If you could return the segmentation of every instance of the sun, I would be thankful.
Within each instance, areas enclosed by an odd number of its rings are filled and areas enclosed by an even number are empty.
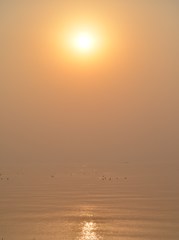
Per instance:
[[[83,31],[85,32],[80,32],[75,35],[73,39],[73,43],[74,49],[82,53],[92,52],[90,51],[94,50],[96,41],[95,36],[91,33],[87,32]]]

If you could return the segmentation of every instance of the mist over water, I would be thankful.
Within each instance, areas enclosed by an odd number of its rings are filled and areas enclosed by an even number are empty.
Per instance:
[[[22,1],[8,0],[0,2],[0,175],[0,240],[179,240],[179,234],[179,125],[179,93],[179,69],[178,65],[179,53],[179,5],[177,1],[106,1],[41,1]],[[71,53],[63,37],[74,25],[76,29],[83,24],[96,32],[103,44],[93,57],[87,55],[83,58]]]

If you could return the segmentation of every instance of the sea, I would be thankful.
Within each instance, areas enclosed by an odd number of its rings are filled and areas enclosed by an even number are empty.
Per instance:
[[[112,166],[99,166],[83,164],[78,167],[61,166],[59,165],[52,168],[48,167],[27,167],[23,168],[12,166],[1,168],[0,179],[0,240],[179,240],[179,179],[178,175],[179,171],[178,165],[174,164],[156,164],[132,163],[125,162]]]

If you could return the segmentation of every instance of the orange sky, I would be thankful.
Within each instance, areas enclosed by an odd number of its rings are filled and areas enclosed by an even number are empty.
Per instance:
[[[0,3],[0,30],[1,34],[0,43],[0,75],[1,141],[2,149],[0,158],[3,163],[8,162],[48,161],[61,162],[67,161],[76,162],[84,161],[115,162],[119,159],[127,159],[131,161],[177,161],[178,157],[177,141],[179,136],[178,119],[178,105],[179,101],[178,92],[178,82],[179,72],[178,63],[179,49],[178,45],[179,35],[178,3],[173,1],[164,1],[156,3],[138,1],[138,3],[113,0],[109,2],[97,1],[45,1],[38,0],[34,2],[30,1],[21,2],[6,1]],[[90,28],[100,35],[103,43],[95,53],[84,57],[80,57],[71,52],[65,39],[65,33],[80,25]]]

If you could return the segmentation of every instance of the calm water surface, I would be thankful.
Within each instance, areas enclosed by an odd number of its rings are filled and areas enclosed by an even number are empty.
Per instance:
[[[118,240],[179,240],[179,201],[177,187],[172,188],[173,183],[162,181],[157,184],[153,183],[142,177],[138,179],[131,175],[118,177],[114,174],[104,176],[98,173],[90,174],[61,174],[52,176],[46,175],[39,177],[35,174],[13,175],[7,179],[5,175],[9,173],[4,173],[4,177],[0,184],[0,239],[7,240]]]

